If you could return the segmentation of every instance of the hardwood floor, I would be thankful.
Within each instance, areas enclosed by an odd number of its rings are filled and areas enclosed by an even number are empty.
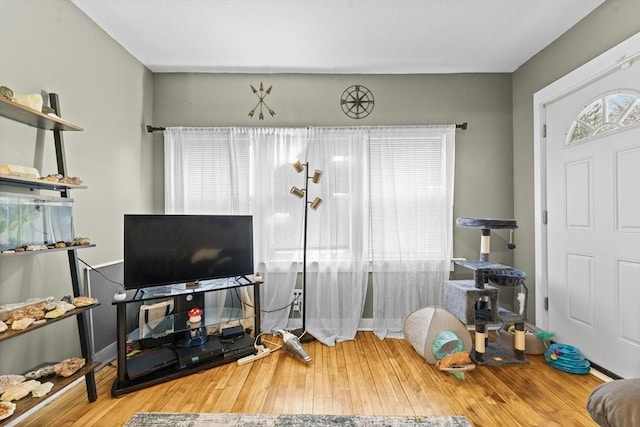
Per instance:
[[[525,365],[495,366],[479,366],[467,373],[462,381],[426,363],[405,340],[379,340],[372,332],[359,332],[355,340],[328,347],[315,341],[303,345],[313,360],[307,365],[283,351],[278,351],[265,358],[242,366],[232,363],[115,398],[110,395],[116,369],[110,364],[96,373],[99,397],[96,402],[88,403],[83,382],[18,424],[22,426],[121,426],[136,412],[234,412],[280,414],[287,413],[348,414],[422,416],[465,415],[474,426],[595,426],[585,408],[588,395],[602,380],[592,375],[576,375],[558,371],[545,364],[543,356],[528,356],[529,363]]]

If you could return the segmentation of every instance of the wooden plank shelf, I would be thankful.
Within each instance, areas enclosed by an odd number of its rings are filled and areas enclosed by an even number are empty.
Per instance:
[[[47,130],[66,131],[84,131],[81,127],[66,121],[57,116],[42,113],[19,104],[2,97],[0,97],[0,116],[2,116],[27,125],[38,128]]]
[[[2,184],[28,188],[32,189],[40,189],[56,191],[60,191],[70,189],[86,189],[87,185],[79,185],[48,181],[37,179],[33,179],[14,176],[6,175],[0,175],[0,184]]]
[[[83,367],[71,376],[69,377],[51,376],[38,379],[41,383],[48,382],[52,382],[54,385],[49,394],[41,398],[36,398],[29,396],[14,402],[16,405],[16,410],[12,416],[4,420],[0,421],[0,425],[5,425],[2,423],[12,423],[17,421],[22,416],[37,406],[42,404],[53,398],[56,394],[68,386],[81,377],[93,372],[101,364],[98,362],[91,362]],[[47,365],[55,363],[44,363],[33,369]]]
[[[25,256],[41,254],[54,252],[75,250],[83,248],[88,248],[95,247],[95,244],[89,244],[90,245],[67,246],[69,247],[61,248],[46,249],[35,251],[12,252],[10,253],[0,253],[0,258],[18,256]]]
[[[96,307],[100,305],[100,302],[84,307],[80,307],[69,311],[58,317],[53,319],[45,319],[46,321],[44,323],[34,324],[23,330],[16,331],[11,329],[10,324],[8,330],[4,332],[0,332],[0,342],[32,331],[70,317],[78,315],[88,310]]]

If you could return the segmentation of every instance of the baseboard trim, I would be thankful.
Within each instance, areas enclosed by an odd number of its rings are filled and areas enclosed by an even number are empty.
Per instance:
[[[591,367],[590,373],[595,376],[605,381],[610,381],[614,380],[623,379],[623,378],[612,372],[606,369],[601,366],[590,361]]]

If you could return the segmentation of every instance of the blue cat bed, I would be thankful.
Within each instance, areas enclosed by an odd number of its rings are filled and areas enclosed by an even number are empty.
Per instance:
[[[450,354],[453,350],[469,352],[472,348],[472,341],[470,333],[462,322],[444,308],[435,306],[429,306],[418,310],[408,315],[404,322],[404,337],[411,344],[418,354],[431,364],[435,364],[443,354]],[[435,351],[438,355],[434,354],[434,342],[435,344]]]

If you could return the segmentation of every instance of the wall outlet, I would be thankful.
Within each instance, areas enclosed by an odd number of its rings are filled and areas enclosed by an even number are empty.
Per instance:
[[[304,297],[302,289],[294,289],[293,292],[293,297],[292,310],[291,308],[292,314],[296,317],[302,317],[303,313],[303,297]]]

